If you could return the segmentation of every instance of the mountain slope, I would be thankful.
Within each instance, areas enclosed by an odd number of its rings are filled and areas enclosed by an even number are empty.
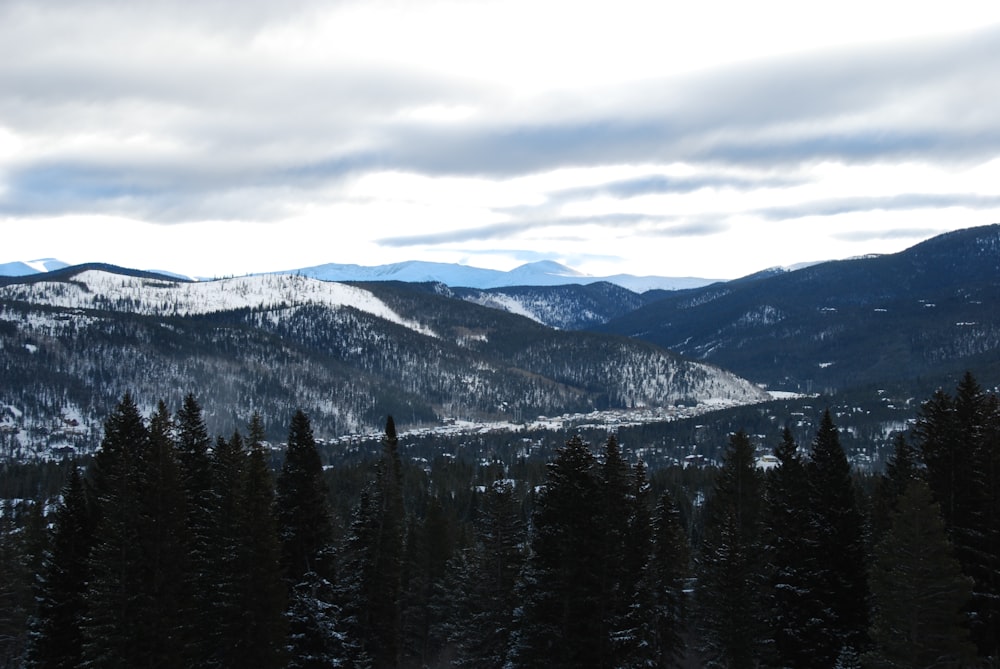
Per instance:
[[[862,384],[949,374],[967,367],[995,374],[1000,346],[1000,226],[993,225],[941,235],[897,254],[823,263],[794,271],[760,276],[671,294],[597,329],[640,338],[694,358],[710,361],[770,387],[809,390],[838,389]]]
[[[388,283],[350,286],[294,276],[262,276],[206,282],[186,282],[140,273],[110,272],[86,268],[60,273],[58,281],[32,279],[0,287],[0,453],[10,457],[38,445],[93,446],[104,415],[128,389],[148,412],[161,397],[175,408],[187,391],[198,392],[213,432],[226,433],[247,423],[251,411],[262,410],[272,438],[283,439],[286,419],[298,407],[309,412],[318,435],[345,434],[379,427],[390,412],[400,424],[436,420],[441,417],[522,418],[612,407],[657,406],[714,399],[751,403],[768,397],[753,384],[714,367],[684,360],[654,345],[613,336],[558,331],[510,313]]]

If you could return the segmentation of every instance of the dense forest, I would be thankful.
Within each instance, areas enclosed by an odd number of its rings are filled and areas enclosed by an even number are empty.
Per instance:
[[[1000,404],[967,373],[953,393],[938,391],[921,405],[910,433],[898,437],[884,470],[873,475],[850,468],[832,412],[825,412],[807,446],[788,428],[772,447],[777,466],[763,470],[746,431],[728,434],[719,467],[664,467],[652,470],[622,449],[615,434],[596,444],[572,434],[547,460],[403,456],[392,417],[387,418],[379,454],[325,467],[307,414],[294,412],[283,449],[271,449],[257,415],[243,432],[212,438],[196,396],[188,395],[174,413],[163,403],[145,417],[130,394],[122,397],[106,422],[102,444],[89,463],[52,463],[18,469],[19,493],[5,500],[0,526],[0,666],[9,667],[732,667],[995,667],[1000,655]],[[61,494],[48,498],[39,481],[64,476]]]

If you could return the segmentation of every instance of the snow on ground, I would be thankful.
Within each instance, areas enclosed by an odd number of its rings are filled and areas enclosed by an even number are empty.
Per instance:
[[[428,336],[437,336],[431,329],[417,322],[402,317],[369,291],[338,283],[326,282],[295,275],[261,275],[192,283],[133,277],[90,269],[77,275],[67,282],[41,282],[30,284],[17,284],[0,288],[0,298],[31,301],[66,308],[118,310],[153,315],[190,315],[250,308],[272,308],[291,305],[314,304],[335,308],[350,307],[404,326]]]

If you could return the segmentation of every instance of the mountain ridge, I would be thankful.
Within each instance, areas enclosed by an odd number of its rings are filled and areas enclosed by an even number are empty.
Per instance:
[[[608,282],[639,293],[655,290],[677,290],[707,285],[718,280],[693,277],[638,276],[627,274],[618,274],[606,277],[591,276],[551,260],[543,260],[524,264],[508,271],[488,269],[459,264],[410,260],[397,263],[373,266],[331,263],[280,271],[251,273],[250,275],[267,274],[294,274],[329,281],[345,282],[400,281],[411,283],[440,283],[453,287],[485,289],[520,286],[556,286]],[[0,265],[0,281],[31,276],[38,276],[73,267],[119,267],[106,263],[88,263],[72,266],[54,259],[35,261],[16,261]],[[166,270],[129,270],[188,280],[213,280],[193,277]]]

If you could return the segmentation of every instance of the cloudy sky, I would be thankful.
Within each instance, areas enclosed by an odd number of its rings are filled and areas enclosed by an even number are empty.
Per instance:
[[[947,230],[1000,222],[1000,2],[984,2],[696,2],[429,1],[182,0],[0,0],[0,262],[55,257],[71,263],[97,261],[208,276],[287,269],[331,262],[370,265],[414,259],[505,269],[546,257],[595,275],[618,273],[734,278],[770,266],[899,250]]]

